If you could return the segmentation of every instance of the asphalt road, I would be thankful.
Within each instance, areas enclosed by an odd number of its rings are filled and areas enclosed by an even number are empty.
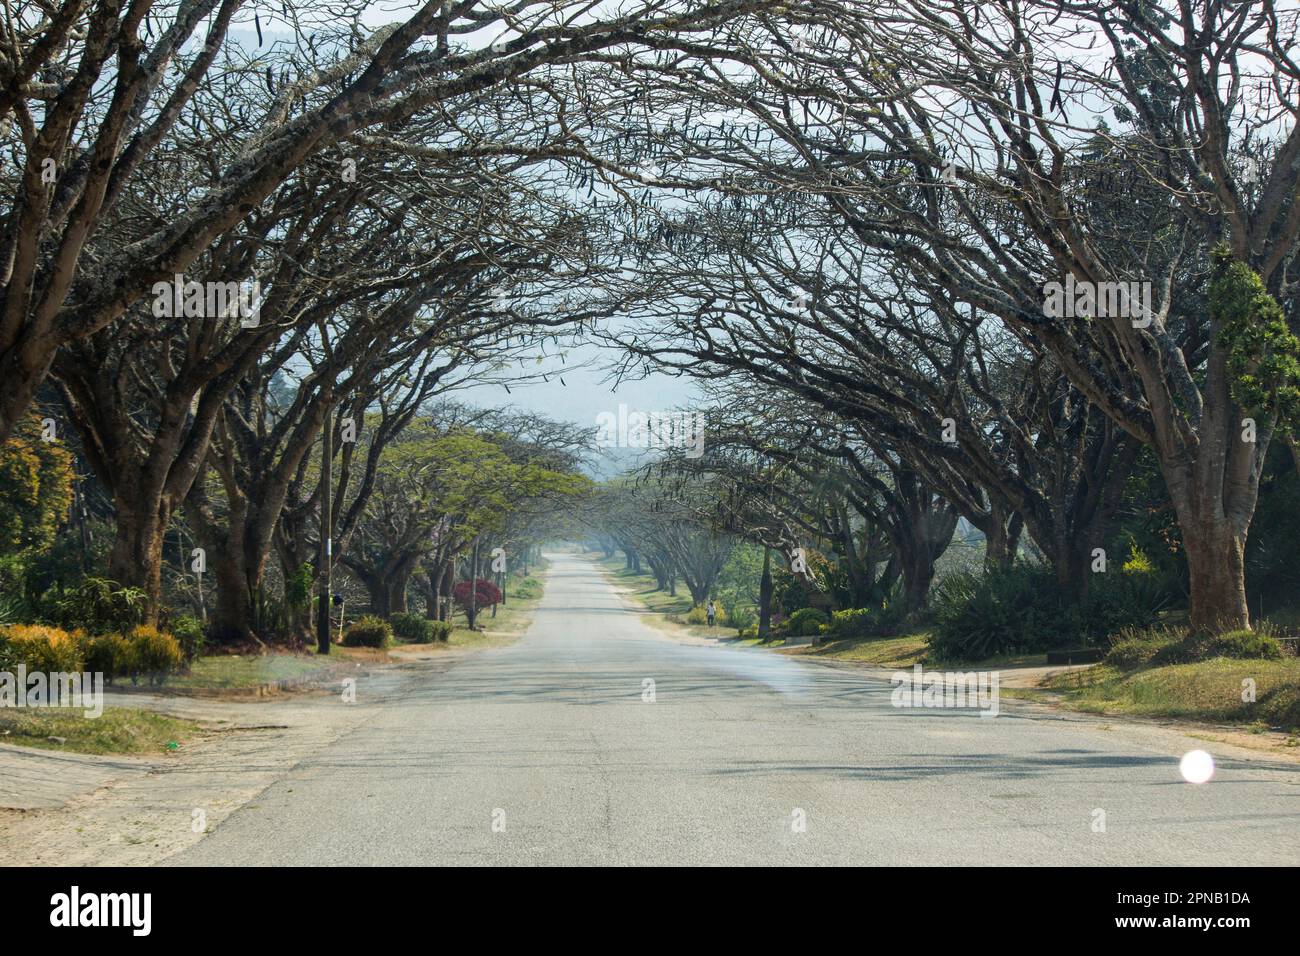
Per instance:
[[[512,646],[471,655],[442,674],[413,672],[370,721],[298,765],[171,864],[335,865],[440,864],[894,864],[1223,865],[1300,863],[1300,767],[1220,758],[1214,780],[1200,786],[1184,783],[1177,766],[1185,748],[1214,747],[1162,730],[1056,715],[1003,700],[999,717],[985,718],[973,711],[894,708],[888,683],[766,652],[680,644],[650,629],[590,564],[574,555],[557,553],[544,601],[527,636]]]

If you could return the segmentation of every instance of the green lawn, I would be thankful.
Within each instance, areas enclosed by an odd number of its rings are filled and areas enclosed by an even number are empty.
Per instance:
[[[902,636],[855,640],[829,641],[818,646],[804,645],[786,648],[775,645],[781,652],[790,655],[869,664],[892,668],[906,668],[918,663],[924,663],[928,652],[927,635],[922,632]]]
[[[513,576],[507,579],[505,590],[506,603],[497,606],[495,618],[490,613],[480,615],[479,624],[489,633],[519,635],[531,624],[533,613],[544,595],[543,575],[546,565],[533,570],[527,578]],[[470,644],[482,640],[485,635],[480,632],[471,632],[458,627],[452,634],[448,643],[453,646]]]
[[[53,750],[93,754],[155,754],[174,749],[169,743],[182,747],[200,732],[200,724],[152,712],[129,708],[109,707],[97,718],[87,718],[81,708],[15,709],[0,709],[0,742]]]
[[[317,655],[307,654],[217,655],[200,657],[192,666],[189,673],[172,675],[160,686],[161,690],[199,690],[248,689],[279,680],[296,679],[318,672],[326,674],[331,664]],[[129,681],[122,681],[120,686],[129,687]],[[340,648],[331,648],[331,658],[334,651]]]

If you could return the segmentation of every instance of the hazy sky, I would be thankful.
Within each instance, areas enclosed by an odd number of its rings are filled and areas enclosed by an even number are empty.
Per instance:
[[[568,348],[564,363],[554,357],[544,360],[542,364],[521,369],[521,373],[545,372],[550,381],[510,385],[510,392],[498,385],[479,385],[460,390],[457,398],[481,406],[514,407],[543,413],[553,418],[572,422],[595,430],[598,415],[604,412],[617,414],[620,403],[625,403],[630,411],[665,411],[689,405],[695,392],[694,382],[656,373],[641,381],[625,381],[615,392],[608,367],[617,354],[610,349],[591,344]],[[611,453],[595,469],[603,476],[617,472],[628,459],[628,455]]]

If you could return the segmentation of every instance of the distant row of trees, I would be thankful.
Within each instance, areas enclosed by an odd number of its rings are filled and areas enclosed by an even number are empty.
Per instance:
[[[593,535],[608,557],[621,549],[624,553],[628,569],[638,572],[645,570],[654,575],[659,588],[676,597],[679,582],[684,584],[695,606],[702,605],[712,594],[721,571],[731,552],[733,539],[701,520],[697,508],[705,503],[702,489],[669,488],[666,484],[652,480],[640,481],[629,478],[603,484],[585,503],[586,531]]]

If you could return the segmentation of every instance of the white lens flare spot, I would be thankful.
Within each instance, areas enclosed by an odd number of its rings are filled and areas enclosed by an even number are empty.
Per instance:
[[[1202,784],[1208,782],[1214,774],[1214,762],[1212,757],[1208,752],[1201,750],[1192,750],[1181,758],[1179,767],[1181,774],[1186,781],[1193,784]]]

